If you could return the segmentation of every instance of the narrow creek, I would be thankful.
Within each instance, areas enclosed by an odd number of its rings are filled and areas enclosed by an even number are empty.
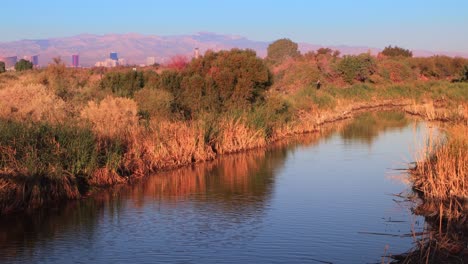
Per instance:
[[[73,201],[57,207],[39,210],[30,215],[22,214],[0,218],[0,263],[248,263],[381,263],[383,255],[403,253],[413,246],[412,232],[423,230],[424,219],[413,215],[409,206],[393,195],[409,190],[398,169],[407,168],[409,162],[414,161],[414,154],[424,143],[425,134],[434,129],[423,122],[417,122],[396,111],[364,114],[351,121],[319,133],[302,136],[266,150],[256,150],[241,154],[229,155],[215,161],[153,175],[133,185],[116,187],[79,201]]]

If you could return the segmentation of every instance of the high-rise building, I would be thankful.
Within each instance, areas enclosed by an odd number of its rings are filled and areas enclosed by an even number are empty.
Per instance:
[[[3,61],[5,63],[5,67],[6,69],[10,69],[14,68],[14,67],[17,62],[17,56],[11,56],[9,57],[5,57],[1,58],[0,56],[0,61]]]
[[[32,62],[34,67],[38,67],[39,65],[39,55],[35,55],[31,56],[31,62]]]
[[[72,67],[76,67],[75,68],[79,67],[79,56],[78,54],[74,54],[73,56],[72,54]]]
[[[200,57],[199,50],[199,48],[195,48],[194,53],[194,58],[197,59]]]
[[[110,59],[113,60],[118,61],[118,56],[117,52],[111,52],[110,55]]]
[[[146,60],[146,66],[151,66],[155,64],[156,64],[156,58],[154,57],[147,57]]]

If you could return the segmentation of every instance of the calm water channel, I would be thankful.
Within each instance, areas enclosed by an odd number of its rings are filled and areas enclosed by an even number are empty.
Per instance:
[[[60,207],[38,211],[31,215],[17,215],[0,218],[0,263],[265,263],[380,263],[384,254],[405,252],[413,246],[411,237],[399,237],[423,228],[423,220],[411,214],[409,207],[392,196],[409,188],[397,178],[399,172],[391,169],[403,168],[414,159],[413,151],[422,145],[424,134],[430,129],[423,123],[416,123],[397,113],[376,113],[363,115],[350,123],[339,125],[332,130],[295,139],[268,150],[258,150],[243,154],[230,155],[216,161],[155,175],[131,186],[123,186],[80,201],[70,202]]]

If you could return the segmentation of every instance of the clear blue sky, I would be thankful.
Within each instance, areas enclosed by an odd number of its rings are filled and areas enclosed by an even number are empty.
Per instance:
[[[241,35],[251,39],[269,41],[285,37],[291,38],[293,41],[327,45],[361,45],[381,48],[390,44],[402,46],[406,48],[419,49],[468,52],[468,1],[464,0],[341,0],[324,0],[320,1],[294,0],[277,1],[273,0],[153,0],[8,0],[0,4],[2,19],[0,30],[0,42],[22,39],[31,39],[70,36],[82,33],[104,34],[109,33],[127,33],[132,32],[161,35],[191,34],[202,31]]]

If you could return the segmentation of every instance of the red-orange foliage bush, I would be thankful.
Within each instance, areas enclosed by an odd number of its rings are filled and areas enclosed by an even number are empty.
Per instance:
[[[176,55],[172,57],[171,57],[169,62],[167,65],[167,67],[172,69],[181,70],[185,68],[188,64],[189,62],[188,58],[184,55]]]

